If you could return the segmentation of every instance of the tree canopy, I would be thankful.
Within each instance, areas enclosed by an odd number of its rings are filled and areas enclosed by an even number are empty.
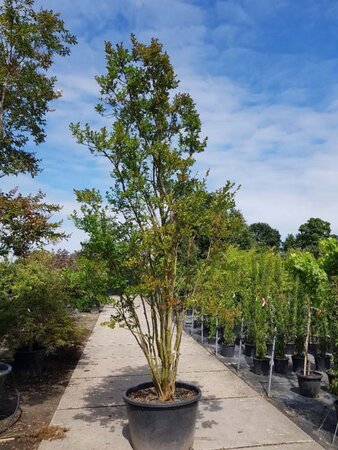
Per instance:
[[[264,247],[274,247],[277,249],[279,249],[281,242],[281,236],[278,230],[273,228],[267,223],[258,222],[250,225],[249,228],[253,236],[254,240],[259,246]]]
[[[66,234],[58,231],[61,222],[54,222],[50,221],[52,214],[60,211],[61,207],[55,204],[48,204],[43,202],[44,194],[41,192],[35,195],[24,196],[20,194],[15,189],[7,193],[1,193],[0,198],[0,256],[8,255],[11,251],[16,256],[25,256],[32,249],[51,242],[57,242],[66,237]]]
[[[161,401],[172,399],[175,387],[186,300],[194,291],[194,282],[200,263],[196,242],[197,236],[206,236],[209,244],[203,259],[203,264],[224,244],[229,233],[228,210],[234,207],[233,185],[229,182],[222,188],[211,194],[207,191],[205,180],[198,179],[193,170],[194,156],[206,148],[206,139],[201,139],[201,123],[195,104],[189,94],[176,91],[179,84],[168,56],[157,39],[152,39],[149,45],[142,44],[132,35],[130,50],[121,44],[114,46],[107,41],[105,48],[107,73],[97,78],[101,91],[101,98],[96,110],[107,119],[107,125],[96,131],[88,125],[72,124],[71,128],[78,142],[88,146],[93,155],[105,157],[110,163],[110,173],[113,183],[107,195],[108,211],[95,191],[76,192],[82,206],[83,218],[77,221],[80,226],[91,230],[98,236],[106,236],[105,229],[107,225],[113,230],[115,238],[113,247],[117,287],[121,292],[115,319],[128,327],[143,351],[148,363],[155,388]],[[144,328],[138,316],[141,312],[146,316]],[[95,239],[98,248],[105,249],[100,243],[100,239]]]
[[[58,13],[46,9],[34,10],[34,0],[4,0],[0,6],[0,177],[8,174],[29,173],[33,176],[39,171],[39,162],[35,154],[25,148],[31,137],[36,145],[45,141],[45,116],[49,109],[49,103],[59,97],[62,93],[55,88],[56,78],[48,74],[48,70],[52,66],[55,55],[64,56],[68,55],[70,51],[69,46],[76,43],[75,37],[67,31]]]

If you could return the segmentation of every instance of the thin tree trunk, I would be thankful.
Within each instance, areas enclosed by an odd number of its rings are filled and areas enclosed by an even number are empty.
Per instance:
[[[309,374],[308,359],[308,352],[309,340],[311,325],[311,305],[309,300],[308,302],[307,321],[306,340],[305,338],[304,349],[304,374],[305,376]]]

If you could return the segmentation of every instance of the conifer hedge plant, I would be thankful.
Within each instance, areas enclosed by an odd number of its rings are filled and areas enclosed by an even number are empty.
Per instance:
[[[124,396],[129,412],[129,428],[133,447],[137,449],[189,449],[192,445],[194,422],[192,428],[176,409],[178,404],[184,404],[192,394],[195,401],[200,395],[198,387],[176,383],[186,306],[199,282],[199,270],[223,245],[228,226],[225,213],[234,205],[232,184],[228,183],[222,188],[211,194],[207,192],[205,179],[199,179],[194,171],[195,157],[206,148],[206,140],[201,138],[201,123],[195,104],[189,94],[178,92],[179,83],[168,55],[158,40],[152,39],[149,45],[142,44],[132,34],[130,47],[121,44],[114,46],[108,41],[105,46],[106,73],[96,78],[100,88],[101,96],[96,109],[105,124],[101,129],[95,131],[88,125],[72,124],[71,129],[78,142],[88,147],[92,154],[106,158],[113,184],[107,195],[105,205],[97,190],[86,190],[77,194],[90,217],[90,205],[96,204],[109,217],[110,235],[110,251],[114,265],[115,290],[120,293],[110,325],[114,327],[118,323],[129,329],[143,353],[149,368],[151,383],[129,389]],[[135,395],[141,388],[151,394],[155,402],[142,417],[138,416]],[[198,258],[196,242],[198,236],[207,236],[208,248],[203,258]],[[160,414],[171,405],[175,405],[175,412],[165,420],[165,433],[158,425]],[[196,411],[190,416],[196,419]]]

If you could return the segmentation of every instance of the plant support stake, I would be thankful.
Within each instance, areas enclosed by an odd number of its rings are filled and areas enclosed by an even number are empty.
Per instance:
[[[216,337],[215,350],[217,356],[218,354],[218,341],[219,337],[218,322],[218,317],[216,317]]]
[[[204,339],[203,335],[204,331],[204,319],[203,312],[202,310],[201,321],[201,341],[202,345],[204,343]]]
[[[241,321],[240,338],[239,345],[239,349],[237,365],[237,371],[239,371],[240,367],[240,361],[242,350],[242,344],[243,332],[244,320],[242,317]]]
[[[192,335],[193,334],[194,322],[194,308],[192,308],[191,324],[190,334]]]
[[[274,363],[275,344],[276,342],[276,328],[275,330],[273,339],[272,352],[270,362],[269,382],[268,385],[268,392],[267,394],[269,398],[270,396],[272,379],[272,375]]]

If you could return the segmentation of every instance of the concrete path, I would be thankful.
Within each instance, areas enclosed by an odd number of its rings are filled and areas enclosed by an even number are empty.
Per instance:
[[[39,450],[132,450],[129,442],[125,407],[122,400],[122,393],[127,387],[149,380],[147,369],[143,355],[129,331],[120,328],[112,330],[99,324],[108,319],[112,311],[109,306],[101,314],[77,367],[54,415],[51,424],[69,427],[64,440],[41,442]],[[180,365],[179,380],[196,383],[202,388],[203,396],[199,408],[194,450],[258,449],[271,450],[317,450],[323,448],[267,401],[246,384],[188,335],[184,335]]]

